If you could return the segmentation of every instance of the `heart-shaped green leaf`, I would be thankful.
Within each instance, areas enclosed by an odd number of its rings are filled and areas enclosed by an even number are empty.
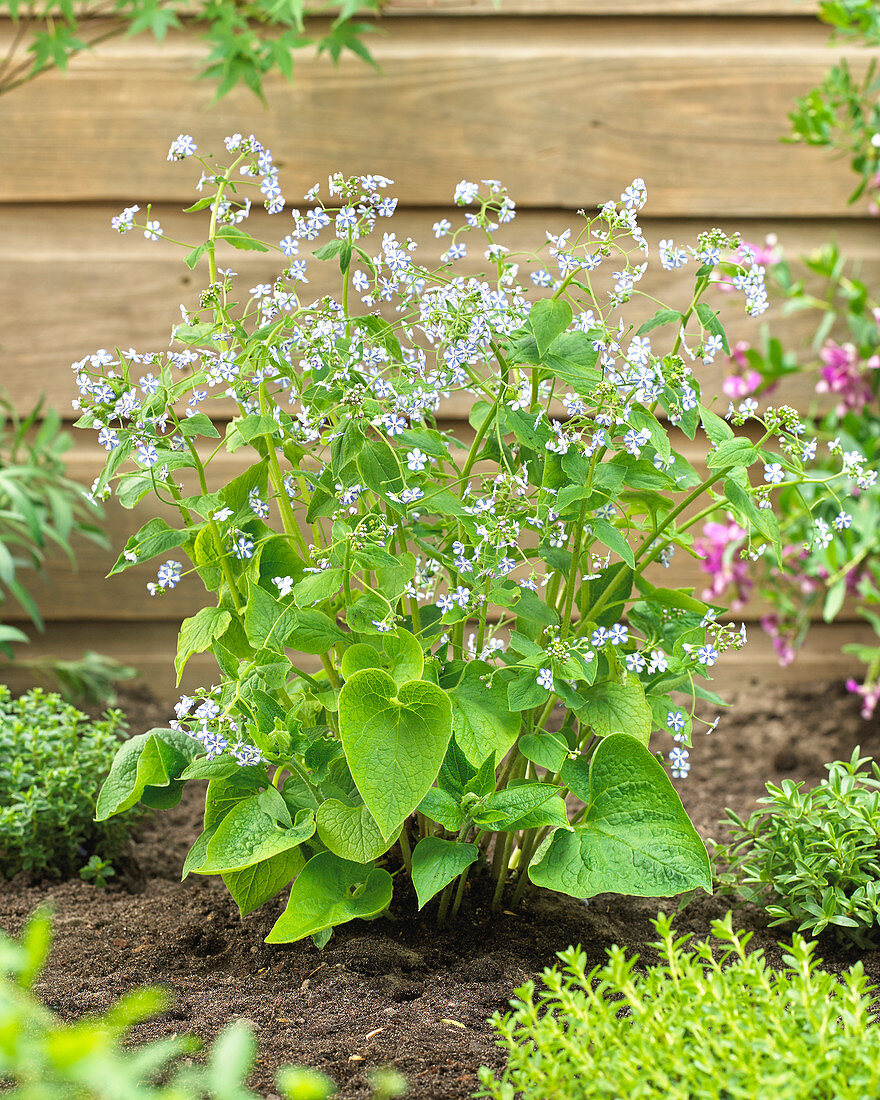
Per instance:
[[[484,682],[493,670],[484,662],[476,660],[466,664],[461,680],[450,692],[453,715],[453,730],[456,741],[470,763],[478,768],[491,754],[498,761],[504,757],[515,741],[521,725],[521,715],[508,707],[507,689],[500,679]]]
[[[577,718],[584,724],[591,726],[597,737],[625,733],[647,745],[652,727],[652,716],[640,681],[635,676],[628,676],[625,684],[608,681],[595,684],[584,692],[586,699],[585,704],[577,709]]]
[[[388,839],[418,805],[438,775],[451,735],[452,719],[450,702],[445,692],[436,685],[425,681],[410,681],[399,686],[389,674],[380,669],[363,669],[346,682],[339,695],[339,716],[340,736],[354,782],[384,837]]]
[[[293,884],[287,906],[266,938],[266,943],[290,943],[357,918],[370,918],[380,914],[391,902],[394,881],[387,871],[341,859],[330,852],[320,852],[308,862]]]
[[[400,628],[396,633],[387,633],[374,636],[367,641],[349,646],[344,653],[341,668],[343,679],[349,679],[358,671],[368,668],[380,668],[388,671],[397,684],[421,678],[424,665],[424,657],[421,645],[414,635]]]
[[[177,684],[179,684],[186,663],[193,654],[208,651],[213,641],[223,635],[233,620],[231,613],[219,607],[204,607],[194,616],[183,620],[179,633],[175,669],[177,673]]]
[[[601,741],[589,763],[585,757],[566,763],[561,777],[586,806],[585,815],[572,832],[557,829],[542,847],[529,868],[529,877],[534,884],[582,898],[606,892],[644,896],[670,896],[698,887],[711,891],[711,873],[705,845],[692,825],[661,763],[633,737],[612,734]]]
[[[566,330],[572,319],[572,313],[571,306],[563,299],[546,298],[538,301],[533,306],[529,316],[529,325],[534,335],[539,356],[543,356],[556,338]]]
[[[299,848],[292,848],[258,863],[237,871],[225,872],[222,877],[238,907],[242,917],[252,912],[282,890],[301,871],[305,864],[304,858]]]
[[[201,874],[212,874],[239,870],[296,847],[313,835],[315,828],[314,814],[309,810],[299,810],[292,827],[286,829],[265,812],[260,795],[255,795],[240,802],[225,816],[207,845],[205,862],[196,871]]]
[[[102,821],[133,806],[148,787],[167,787],[181,774],[190,762],[203,750],[199,742],[179,731],[157,728],[131,738],[121,745],[114,758],[110,772],[101,789],[96,806],[96,821]]]
[[[321,804],[316,815],[318,836],[329,850],[341,858],[359,863],[369,863],[388,850],[397,837],[387,841],[382,835],[366,805],[349,806],[339,800],[330,798]]]
[[[412,879],[417,893],[419,911],[434,896],[457,877],[469,866],[476,861],[479,853],[475,845],[429,837],[421,839],[416,846],[412,855]]]

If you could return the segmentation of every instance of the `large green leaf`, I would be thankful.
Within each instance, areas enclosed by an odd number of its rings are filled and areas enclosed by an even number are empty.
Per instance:
[[[412,880],[417,893],[419,911],[434,896],[462,873],[465,869],[476,861],[479,853],[476,845],[430,837],[420,840],[413,851],[412,858]]]
[[[252,582],[249,586],[247,604],[245,612],[245,627],[248,640],[255,649],[271,649],[277,652],[283,652],[289,637],[294,632],[297,610],[290,602],[282,602],[265,589]]]
[[[422,647],[417,638],[406,630],[399,629],[394,633],[386,633],[373,636],[367,641],[351,645],[344,653],[341,666],[342,676],[349,680],[356,672],[366,668],[381,668],[388,672],[398,684],[420,679],[423,671],[424,659]]]
[[[288,645],[301,652],[313,654],[325,654],[334,644],[346,640],[346,635],[329,616],[318,610],[309,608],[303,609],[295,607],[292,603],[280,600],[258,585],[251,582],[245,616],[245,626],[248,639],[255,649],[268,649],[281,654]]]
[[[357,918],[372,918],[386,909],[392,899],[393,881],[388,871],[344,860],[328,851],[317,854],[308,862],[293,884],[287,906],[266,938],[266,943],[290,943]]]
[[[569,384],[579,393],[587,395],[593,392],[597,383],[601,381],[601,372],[595,368],[599,353],[593,348],[593,340],[582,331],[563,332],[556,338],[543,358],[544,365],[560,379]]]
[[[290,827],[285,827],[265,811],[266,804],[261,795],[254,795],[237,803],[219,824],[206,849],[206,858],[200,867],[192,869],[201,874],[215,874],[227,871],[236,871],[260,862],[280,853],[296,847],[314,834],[315,821],[313,812],[307,809],[298,811],[294,824]]]
[[[299,848],[292,848],[274,855],[268,859],[240,870],[223,873],[222,878],[239,908],[242,918],[256,909],[278,893],[301,871],[305,864],[304,858]]]
[[[399,686],[389,674],[379,669],[363,669],[346,682],[339,695],[340,736],[353,778],[365,803],[386,840],[419,804],[437,776],[451,736],[452,718],[449,697],[437,685],[424,681],[410,681]]]
[[[101,821],[130,808],[140,799],[147,787],[166,787],[181,774],[192,759],[203,750],[201,745],[190,736],[174,730],[157,728],[123,742],[116,754],[110,772],[101,789],[96,806],[96,820]]]
[[[382,835],[374,819],[365,805],[350,806],[339,800],[330,798],[321,804],[317,813],[317,832],[320,839],[330,851],[341,858],[363,864],[371,862],[387,851],[397,837],[386,840]]]
[[[545,298],[536,302],[530,311],[528,324],[535,338],[538,353],[542,358],[556,338],[567,329],[572,320],[572,308],[564,299]]]
[[[496,762],[502,759],[512,746],[520,730],[521,716],[519,712],[512,712],[509,706],[506,686],[498,678],[486,684],[482,681],[493,671],[484,661],[472,661],[467,664],[460,681],[449,693],[452,709],[453,730],[456,741],[470,763],[478,768],[490,755],[494,754]]]
[[[213,641],[223,635],[232,622],[232,616],[230,612],[219,607],[208,606],[201,609],[195,616],[184,619],[179,632],[177,652],[175,659],[175,669],[177,673],[177,683],[179,685],[183,670],[191,655],[208,651]]]
[[[599,737],[623,733],[635,738],[647,745],[652,725],[650,708],[646,701],[643,687],[635,676],[628,676],[624,685],[609,681],[595,684],[585,691],[586,703],[576,711],[579,721],[590,726]]]
[[[562,778],[586,806],[586,813],[572,831],[556,830],[539,851],[529,870],[529,878],[537,885],[582,898],[606,892],[645,896],[670,896],[698,887],[711,891],[711,872],[706,848],[689,819],[661,763],[635,739],[624,735],[612,735],[600,742],[591,761],[583,757],[565,764]]]

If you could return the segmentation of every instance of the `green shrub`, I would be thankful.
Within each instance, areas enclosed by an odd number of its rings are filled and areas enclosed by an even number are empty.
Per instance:
[[[869,758],[860,758],[857,747],[849,762],[837,761],[826,766],[830,775],[811,791],[787,779],[779,786],[767,783],[768,796],[758,801],[767,808],[754,812],[746,822],[729,810],[730,840],[726,846],[716,846],[716,859],[730,865],[730,871],[717,876],[720,888],[764,905],[774,925],[797,923],[798,930],[815,936],[830,927],[840,939],[850,939],[863,948],[880,944],[880,767]],[[869,765],[873,778],[861,770]]]
[[[124,823],[121,829],[116,821],[97,823],[93,821],[98,787],[107,773],[127,727],[121,711],[109,710],[103,720],[93,721],[57,696],[37,688],[14,700],[8,688],[0,684],[0,876],[11,876],[21,870],[58,875],[71,874],[87,864],[97,848],[105,859],[117,853],[128,832]]]
[[[140,988],[119,999],[104,1015],[90,1015],[73,1022],[62,1021],[33,995],[31,989],[45,962],[51,939],[50,919],[46,913],[36,913],[18,944],[0,934],[0,1093],[21,1100],[260,1100],[245,1084],[253,1065],[256,1048],[251,1028],[245,1020],[232,1023],[219,1036],[200,1064],[181,1057],[199,1049],[201,1042],[190,1036],[174,1037],[134,1048],[124,1043],[132,1026],[166,1009],[169,995],[162,988]],[[336,1092],[331,1080],[316,1071],[287,1066],[278,1073],[278,1087],[289,1100],[326,1100]],[[406,1083],[392,1070],[376,1070],[372,1076],[373,1100],[388,1100],[401,1095]],[[3,1085],[17,1086],[10,1093],[3,1090]]]
[[[610,948],[607,963],[587,972],[585,952],[573,947],[559,954],[564,966],[544,971],[545,990],[537,993],[531,981],[518,990],[511,1014],[491,1020],[510,1059],[500,1081],[487,1069],[481,1069],[482,1096],[503,1100],[576,1100],[602,1097],[669,1100],[748,1100],[772,1096],[778,1100],[863,1100],[880,1095],[880,1031],[873,1025],[871,991],[859,962],[839,977],[820,969],[812,944],[795,935],[781,972],[770,971],[762,952],[746,952],[749,936],[733,933],[729,913],[724,921],[713,921],[712,932],[722,949],[716,959],[708,942],[689,943],[690,936],[673,937],[670,917],[657,916],[659,964],[638,973],[636,955],[628,958],[620,947]]]

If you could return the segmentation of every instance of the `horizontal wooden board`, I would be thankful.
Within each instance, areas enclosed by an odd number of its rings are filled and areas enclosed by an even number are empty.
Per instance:
[[[167,348],[172,326],[179,322],[181,302],[192,310],[207,279],[204,263],[193,273],[183,263],[184,251],[167,242],[148,243],[139,232],[120,236],[108,224],[117,207],[106,205],[0,207],[0,383],[21,414],[30,409],[42,395],[68,416],[75,393],[70,363],[102,347],[147,350]],[[860,274],[870,284],[880,284],[880,237],[873,222],[868,226],[844,220],[758,220],[716,219],[727,232],[741,231],[745,240],[763,243],[768,233],[776,233],[791,258],[812,251],[833,237],[861,268]],[[705,219],[644,219],[643,224],[652,248],[649,270],[640,286],[651,296],[685,309],[693,290],[693,268],[664,273],[656,258],[656,242],[667,237],[690,244],[710,222]],[[758,322],[744,315],[740,296],[711,293],[709,300],[720,306],[732,342],[758,343],[765,324],[792,349],[804,347],[815,330],[818,314],[803,312],[784,318],[774,309]],[[421,242],[415,256],[428,268],[438,264],[444,244],[434,239],[430,226],[443,215],[460,225],[461,211],[442,208],[423,211],[403,210],[380,226]],[[496,237],[516,252],[539,248],[547,230],[556,233],[579,223],[572,211],[524,211]],[[163,206],[152,210],[170,236],[196,244],[205,230],[204,215],[182,215],[177,207]],[[276,260],[254,253],[226,254],[244,289],[272,278],[278,268]],[[310,284],[304,288],[304,302],[326,294],[340,295],[338,265],[310,260]],[[785,381],[772,399],[807,409],[813,398],[811,380],[801,377]],[[268,240],[276,240],[286,232],[286,220],[254,216],[250,231]],[[618,314],[635,326],[655,311],[656,302],[637,297]],[[482,247],[475,241],[459,269],[467,276],[487,271]],[[705,393],[719,393],[723,367],[697,367]],[[456,395],[443,406],[445,416],[466,416],[470,404],[466,395]],[[218,415],[232,415],[229,402],[211,402]],[[595,286],[600,295],[608,275],[595,274]],[[657,348],[669,349],[663,338],[662,332],[654,337]],[[381,237],[375,236],[367,249],[377,252]],[[617,264],[609,259],[605,267],[616,270]]]
[[[35,636],[32,646],[22,648],[32,657],[48,655],[65,658],[80,657],[88,648],[109,655],[138,669],[142,680],[159,699],[171,706],[181,693],[216,682],[218,674],[214,660],[206,655],[195,655],[186,667],[180,689],[175,687],[173,658],[176,648],[177,623],[173,621],[141,623],[133,630],[131,624],[94,620],[86,622],[56,623],[45,636]],[[810,634],[796,661],[783,669],[777,663],[768,637],[757,627],[751,630],[748,644],[742,651],[725,654],[715,667],[711,688],[723,695],[739,688],[764,684],[825,684],[861,673],[862,667],[854,658],[841,652],[841,647],[847,643],[873,644],[876,640],[869,626],[863,623],[832,625],[818,624]],[[33,685],[34,677],[24,668],[1,666],[0,677],[17,692]],[[316,666],[316,658],[303,658],[303,667],[310,670]]]
[[[532,16],[536,15],[645,16],[804,16],[804,7],[798,0],[614,0],[610,3],[606,0],[389,0],[383,11],[383,16],[414,15],[500,16],[514,14]]]
[[[188,34],[170,35],[161,49],[138,38],[108,42],[65,74],[51,73],[5,97],[1,112],[5,142],[0,153],[0,202],[143,199],[172,202],[188,195],[193,166],[167,165],[164,152],[177,132],[192,132],[203,150],[218,149],[225,133],[254,130],[276,153],[288,193],[298,196],[329,172],[381,171],[397,180],[397,192],[407,205],[443,205],[459,178],[503,178],[522,206],[592,205],[618,193],[633,176],[642,176],[652,190],[653,215],[753,215],[826,216],[842,212],[853,181],[845,163],[808,148],[780,144],[792,100],[820,80],[833,58],[845,52],[859,70],[870,57],[848,43],[828,53],[826,28],[809,20],[721,19],[532,18],[525,27],[521,18],[489,19],[428,18],[396,22],[372,44],[383,75],[347,56],[335,70],[322,59],[303,59],[293,88],[275,78],[266,84],[270,109],[262,110],[248,91],[233,91],[218,110],[206,111],[214,89],[192,77],[201,59],[201,45]]]

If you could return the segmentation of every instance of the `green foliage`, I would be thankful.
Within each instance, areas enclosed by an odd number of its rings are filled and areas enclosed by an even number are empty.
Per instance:
[[[13,596],[39,630],[44,630],[43,616],[22,578],[22,570],[31,569],[42,571],[48,552],[54,547],[60,549],[75,567],[73,541],[77,536],[105,546],[107,542],[97,523],[101,516],[100,507],[85,494],[84,488],[66,477],[64,454],[71,444],[71,437],[63,430],[58,412],[44,408],[41,401],[25,418],[18,418],[8,401],[0,400],[0,604]],[[72,702],[115,703],[115,682],[135,676],[134,670],[90,650],[75,660],[62,660],[51,656],[27,659],[18,658],[13,645],[30,641],[25,633],[16,627],[0,622],[0,652]]]
[[[236,1021],[225,1028],[210,1047],[201,1054],[202,1042],[191,1036],[176,1036],[132,1047],[130,1033],[134,1026],[163,1012],[170,1004],[170,996],[162,988],[144,987],[124,995],[103,1014],[86,1016],[72,1022],[63,1020],[39,1002],[32,989],[46,961],[51,940],[51,923],[47,913],[37,912],[26,927],[18,943],[0,934],[0,1090],[14,1100],[189,1100],[258,1100],[258,1095],[246,1087],[257,1050],[251,1026],[245,1021]],[[287,1100],[328,1100],[336,1091],[331,1081],[320,1072],[288,1065],[278,1072],[277,1087]],[[372,1100],[391,1100],[405,1092],[405,1082],[394,1070],[378,1069],[371,1074]]]
[[[849,762],[838,761],[827,765],[829,776],[812,790],[786,779],[781,786],[767,783],[768,796],[759,800],[764,809],[756,811],[745,821],[728,809],[729,840],[716,850],[716,859],[731,868],[717,876],[722,886],[764,906],[776,925],[796,923],[798,930],[815,936],[830,928],[840,940],[851,940],[863,948],[880,945],[880,767],[869,758],[860,758],[858,747]]]
[[[862,178],[849,200],[854,203],[868,188],[873,189],[872,204],[880,210],[880,183],[877,178],[880,167],[880,145],[875,137],[880,131],[880,78],[875,60],[870,63],[861,77],[854,76],[847,61],[843,60],[831,68],[822,83],[797,100],[791,114],[792,140],[839,150],[849,156],[852,170]],[[855,38],[866,46],[880,46],[880,10],[875,0],[820,0],[818,16],[833,28],[837,37]]]
[[[51,0],[39,4],[30,0],[0,0],[0,14],[11,18],[18,32],[5,59],[0,59],[0,96],[52,69],[66,70],[71,58],[112,37],[149,34],[160,44],[169,32],[182,30],[185,22],[196,30],[205,44],[204,68],[198,75],[217,84],[216,100],[241,84],[265,102],[263,81],[276,71],[289,80],[293,80],[295,52],[312,45],[318,54],[328,52],[335,64],[346,50],[375,67],[375,62],[363,40],[377,28],[355,17],[380,13],[382,0],[322,0],[308,7],[308,17],[331,17],[330,27],[315,34],[307,33],[305,0],[198,0],[184,10],[169,0],[111,0],[101,9],[85,8],[69,0]]]
[[[172,730],[152,730],[122,747],[98,803],[101,820],[136,804],[172,805],[188,779],[208,780],[203,832],[187,857],[183,873],[221,874],[244,914],[290,885],[288,905],[268,936],[273,944],[310,936],[320,945],[345,920],[375,917],[390,905],[394,876],[411,876],[420,907],[436,898],[439,921],[460,907],[471,868],[491,860],[497,906],[539,886],[583,897],[610,890],[657,897],[710,885],[708,858],[663,765],[663,738],[679,737],[667,760],[679,776],[687,774],[687,746],[700,701],[720,701],[701,682],[721,655],[746,639],[689,589],[661,588],[650,579],[678,548],[692,553],[692,525],[714,508],[731,508],[758,547],[780,556],[779,532],[769,514],[771,488],[750,482],[751,467],[777,468],[792,488],[813,484],[818,506],[838,476],[813,478],[800,457],[798,416],[787,406],[755,418],[749,440],[701,403],[698,377],[683,357],[712,361],[727,346],[718,310],[703,298],[714,290],[711,273],[744,293],[748,313],[764,312],[763,272],[724,232],[709,230],[686,249],[663,242],[666,267],[697,260],[691,302],[623,349],[626,304],[639,292],[644,242],[636,218],[646,196],[640,180],[583,222],[574,243],[553,237],[514,260],[492,234],[515,213],[512,201],[496,181],[458,184],[456,202],[472,206],[438,269],[421,268],[390,232],[379,257],[369,239],[394,210],[384,177],[331,177],[329,204],[298,215],[280,243],[258,242],[243,229],[254,187],[271,210],[284,205],[271,155],[255,138],[228,137],[229,165],[222,167],[182,134],[170,155],[202,163],[215,189],[191,210],[208,221],[208,239],[185,244],[188,265],[206,267],[208,285],[173,334],[193,355],[185,373],[175,352],[149,357],[153,382],[139,390],[137,420],[119,421],[113,406],[145,369],[144,360],[90,361],[79,375],[84,427],[97,430],[109,456],[95,491],[132,508],[150,490],[178,507],[174,526],[152,518],[130,539],[113,572],[173,553],[158,569],[155,596],[200,577],[208,594],[203,608],[183,623],[175,662],[179,673],[194,652],[212,653],[219,668],[215,687],[181,698]],[[280,253],[279,277],[245,297],[219,262],[227,245]],[[492,261],[487,277],[460,282],[452,254],[472,231]],[[307,302],[306,264],[339,266],[339,300]],[[453,394],[470,405],[471,433],[461,440],[443,426],[442,402]],[[243,472],[219,490],[213,460],[226,451],[239,456]],[[676,424],[706,450],[702,475],[681,454]],[[560,267],[528,290],[517,281],[520,265]],[[233,421],[209,416],[210,400],[230,393],[238,407]],[[121,233],[139,227],[133,206],[112,221]],[[394,323],[374,313],[384,298]]]
[[[125,732],[123,714],[110,710],[102,721],[93,721],[57,696],[35,689],[15,700],[6,687],[0,684],[0,876],[10,876],[21,870],[63,876],[86,865],[94,868],[97,855],[108,857],[119,851],[127,833],[127,822],[117,821],[98,824],[93,821],[98,787],[106,776]]]
[[[66,466],[62,456],[71,444],[71,436],[63,431],[58,413],[39,404],[23,419],[17,417],[9,403],[0,399],[0,603],[13,596],[40,630],[44,627],[40,612],[22,581],[21,571],[28,568],[41,569],[51,546],[58,547],[75,564],[71,541],[74,536],[83,536],[103,545],[106,541],[96,523],[100,513],[96,505],[86,499],[83,488],[65,476]],[[24,633],[12,627],[0,625],[0,652],[12,657],[11,642],[28,641]]]
[[[777,512],[786,552],[784,573],[763,558],[751,569],[762,596],[774,611],[765,621],[782,660],[791,660],[816,620],[832,621],[854,605],[880,636],[880,500],[877,487],[880,464],[880,302],[857,261],[849,260],[834,241],[807,255],[791,261],[777,245],[770,252],[769,283],[786,313],[804,313],[814,317],[815,328],[808,347],[790,351],[768,332],[757,346],[744,349],[741,374],[755,372],[757,397],[769,393],[782,380],[795,373],[834,401],[829,409],[806,416],[804,440],[816,440],[818,468],[832,470],[842,453],[847,456],[852,489],[820,505],[815,487],[786,488],[779,494]],[[867,666],[864,685],[849,680],[848,686],[862,695],[864,716],[869,718],[880,695],[880,644],[844,646]],[[840,541],[827,537],[841,512],[849,522]]]
[[[109,861],[101,859],[99,855],[92,855],[88,862],[80,871],[80,878],[84,881],[91,882],[98,888],[105,887],[109,878],[115,876],[115,870]]]
[[[864,1100],[880,1091],[880,1032],[875,1023],[876,1004],[860,962],[839,976],[821,969],[812,944],[795,935],[780,970],[771,970],[761,951],[746,951],[750,936],[733,933],[729,915],[711,925],[714,943],[674,935],[669,917],[657,917],[659,963],[640,971],[637,956],[628,957],[619,946],[608,949],[608,962],[587,971],[587,955],[578,947],[560,953],[562,964],[544,971],[542,990],[530,982],[518,990],[512,1013],[491,1020],[510,1062],[499,1080],[486,1068],[480,1070],[481,1096],[499,1100],[592,1100],[624,1096],[647,1100],[749,1100],[770,1095],[788,1100]]]

